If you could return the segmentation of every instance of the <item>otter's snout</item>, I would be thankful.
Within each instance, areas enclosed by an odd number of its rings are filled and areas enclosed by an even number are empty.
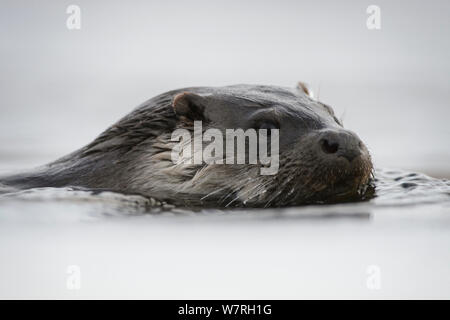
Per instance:
[[[337,158],[341,157],[347,159],[350,163],[356,158],[362,154],[364,146],[360,139],[355,134],[350,131],[344,130],[327,130],[320,133],[317,147],[318,153],[325,157],[329,158]]]

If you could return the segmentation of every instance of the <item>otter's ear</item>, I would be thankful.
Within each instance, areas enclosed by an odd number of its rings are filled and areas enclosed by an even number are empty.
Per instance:
[[[174,111],[177,116],[182,116],[192,120],[204,120],[204,114],[206,103],[205,98],[199,95],[189,92],[183,92],[176,95],[173,100],[172,105]]]
[[[303,82],[298,82],[298,83],[296,88],[307,95],[308,96],[312,99],[314,99],[314,94],[310,86],[307,84]]]

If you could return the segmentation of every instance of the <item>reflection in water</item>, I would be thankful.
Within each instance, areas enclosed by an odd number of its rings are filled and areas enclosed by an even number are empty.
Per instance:
[[[171,207],[140,196],[66,188],[44,188],[0,195],[0,259],[3,263],[0,267],[0,297],[74,298],[74,293],[66,289],[64,275],[68,265],[80,266],[84,282],[76,297],[91,298],[162,298],[223,298],[228,296],[271,298],[449,298],[450,288],[445,280],[449,278],[450,185],[448,181],[434,179],[424,175],[398,171],[378,170],[376,174],[377,196],[369,201],[330,205],[315,205],[277,209],[220,210],[216,209],[191,210]],[[381,267],[383,289],[375,292],[366,288],[367,267],[374,265]]]
[[[14,192],[4,189],[3,194],[0,198],[0,205],[3,209],[0,219],[17,219],[17,215],[25,218],[30,212],[34,212],[33,219],[41,217],[47,219],[51,217],[58,219],[71,218],[90,219],[100,218],[104,216],[137,216],[141,215],[170,216],[224,217],[238,219],[307,219],[319,220],[333,218],[367,220],[382,210],[408,206],[421,210],[425,213],[430,207],[443,213],[448,211],[450,204],[450,181],[431,178],[425,174],[379,169],[375,173],[376,197],[369,201],[329,205],[314,205],[299,207],[260,209],[236,209],[232,210],[212,209],[191,209],[179,208],[137,195],[126,195],[107,191],[101,192],[94,192],[79,188],[40,188]],[[63,218],[60,213],[63,207],[65,213]]]

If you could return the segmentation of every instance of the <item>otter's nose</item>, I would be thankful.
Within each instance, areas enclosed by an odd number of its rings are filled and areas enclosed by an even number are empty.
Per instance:
[[[330,131],[323,132],[319,140],[319,145],[322,152],[329,156],[341,157],[345,158],[350,162],[355,158],[361,154],[361,148],[362,144],[360,140],[356,135],[351,132],[347,131],[336,131],[328,130]]]

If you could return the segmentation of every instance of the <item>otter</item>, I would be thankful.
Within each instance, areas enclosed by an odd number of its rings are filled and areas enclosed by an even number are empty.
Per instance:
[[[261,85],[236,85],[220,87],[193,87],[174,90],[159,95],[146,101],[101,134],[88,145],[53,162],[28,172],[7,176],[0,179],[0,183],[9,188],[25,189],[44,187],[77,187],[142,195],[178,206],[192,207],[276,207],[370,199],[373,190],[373,167],[368,149],[355,133],[344,128],[331,107],[315,99],[306,85],[300,82],[295,88]],[[175,163],[171,160],[171,153],[175,143],[171,138],[172,131],[180,128],[192,130],[194,121],[202,121],[203,129],[216,128],[223,132],[227,129],[274,128],[279,129],[279,169],[275,175],[260,175],[261,164],[213,164]]]

